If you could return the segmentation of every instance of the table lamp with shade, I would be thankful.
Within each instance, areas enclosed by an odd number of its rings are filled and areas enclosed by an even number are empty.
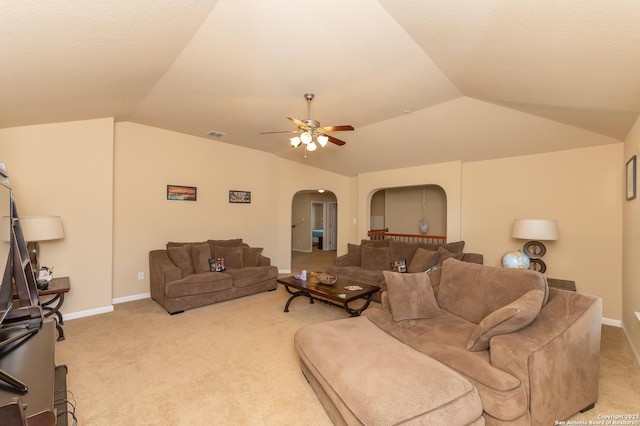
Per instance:
[[[24,239],[27,243],[27,249],[29,253],[30,259],[36,277],[37,279],[40,268],[38,259],[39,253],[39,242],[44,241],[60,239],[64,237],[64,235],[61,218],[58,216],[21,216],[19,219],[24,237]]]
[[[541,241],[554,241],[558,239],[557,220],[535,219],[516,219],[513,225],[512,236],[513,238],[529,240],[523,247],[524,253],[530,258],[531,269],[544,273],[546,270],[546,265],[541,259],[546,252],[546,248]]]

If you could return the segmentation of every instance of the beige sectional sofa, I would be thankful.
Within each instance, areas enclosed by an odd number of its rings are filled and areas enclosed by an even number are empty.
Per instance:
[[[149,257],[151,297],[172,315],[188,309],[261,292],[275,290],[277,285],[278,268],[270,265],[270,258],[262,255],[262,248],[251,247],[240,239],[230,240],[211,240],[200,242],[168,242],[165,249],[150,251]],[[223,258],[226,271],[211,271],[214,259]]]
[[[339,278],[370,285],[380,286],[380,291],[373,296],[373,301],[380,302],[381,293],[387,290],[383,271],[392,271],[394,268],[393,264],[404,264],[408,272],[412,273],[425,271],[438,268],[442,261],[450,257],[467,262],[483,264],[483,254],[463,252],[465,241],[459,241],[445,244],[404,242],[390,239],[382,240],[362,240],[360,245],[348,244],[348,253],[336,258],[333,265],[329,266],[326,272]]]
[[[552,425],[594,405],[597,399],[598,387],[602,299],[590,295],[549,288],[545,276],[535,271],[497,268],[449,259],[443,262],[439,277],[433,274],[384,272],[388,290],[383,294],[381,308],[370,308],[360,317],[313,324],[298,330],[293,340],[300,357],[302,370],[335,424]]]

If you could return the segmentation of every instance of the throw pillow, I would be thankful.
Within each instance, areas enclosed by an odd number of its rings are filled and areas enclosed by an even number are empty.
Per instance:
[[[214,246],[214,257],[220,257],[224,258],[225,264],[226,269],[230,270],[233,269],[239,269],[243,267],[243,247],[241,246],[232,247],[222,246]]]
[[[424,272],[438,264],[440,260],[440,256],[439,252],[422,248],[418,248],[409,264],[408,268],[408,272],[413,273]]]
[[[395,261],[391,263],[392,271],[395,272],[402,273],[406,273],[407,271],[406,261],[407,260],[403,259],[401,260]]]
[[[390,270],[389,247],[376,247],[365,245],[362,247],[362,251],[361,268],[369,270]]]
[[[389,240],[389,244],[390,256],[392,260],[396,260],[405,259],[409,261],[413,258],[415,253],[419,246],[419,243],[412,243],[401,241]]]
[[[541,290],[531,290],[513,302],[495,311],[484,318],[476,327],[469,338],[467,344],[467,350],[472,351],[481,351],[489,349],[490,345],[490,339],[495,336],[515,332],[522,329],[532,323],[537,317],[542,307],[545,293]]]
[[[443,315],[437,303],[428,274],[423,273],[407,274],[401,274],[388,271],[383,271],[388,290],[388,298],[392,316],[395,321],[414,319],[434,318]]]
[[[470,263],[450,258],[442,262],[442,268],[440,284],[437,297],[438,304],[442,309],[476,324],[480,323],[485,317],[502,307],[516,300],[529,291],[535,289],[548,293],[546,277],[537,271],[511,268],[504,268]]]
[[[361,262],[362,254],[361,247],[360,245],[348,244],[348,265],[351,266],[361,266]]]
[[[168,247],[169,256],[171,260],[181,271],[183,277],[190,274],[194,272],[191,256],[191,247],[188,245],[178,246]]]
[[[458,253],[452,252],[447,249],[443,247],[438,248],[438,250],[440,257],[440,262],[442,262],[447,259],[449,258],[453,258],[457,260],[461,260],[464,256],[464,254],[462,253]]]
[[[210,271],[213,272],[222,272],[226,271],[225,265],[224,262],[224,258],[220,257],[221,258],[209,259]]]
[[[242,247],[243,253],[243,267],[257,267],[258,265],[259,258],[263,250],[263,248]]]
[[[200,273],[209,272],[210,270],[209,260],[211,256],[210,246],[206,243],[198,244],[191,245],[191,253],[192,261],[195,273]]]

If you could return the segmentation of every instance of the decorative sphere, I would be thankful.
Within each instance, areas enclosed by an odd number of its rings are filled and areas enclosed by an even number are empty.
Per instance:
[[[530,265],[530,261],[529,257],[522,252],[518,250],[519,251],[510,251],[504,254],[502,258],[502,266],[506,268],[529,269]]]

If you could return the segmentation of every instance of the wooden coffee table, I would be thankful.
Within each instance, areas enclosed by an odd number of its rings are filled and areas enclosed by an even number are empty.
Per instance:
[[[298,297],[303,296],[309,298],[311,305],[316,301],[327,304],[344,308],[346,312],[352,316],[358,316],[369,306],[373,294],[379,291],[380,287],[347,281],[339,278],[333,285],[327,285],[323,284],[311,273],[305,281],[299,280],[292,276],[277,279],[278,282],[284,286],[286,290],[291,296],[286,303],[284,312],[289,312],[289,306],[292,300]],[[358,299],[366,299],[365,303],[360,307],[356,309],[348,307],[348,303]],[[358,287],[361,289],[349,289],[349,287]],[[292,291],[294,289],[298,291]]]

